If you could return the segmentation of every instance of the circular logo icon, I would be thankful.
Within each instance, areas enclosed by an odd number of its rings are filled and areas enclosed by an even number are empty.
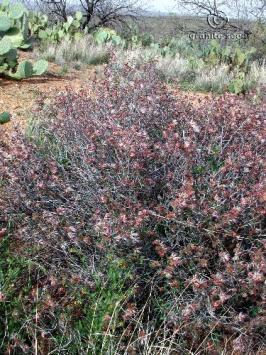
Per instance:
[[[229,19],[225,13],[221,11],[217,11],[217,13],[213,14],[209,14],[207,17],[207,19],[208,25],[214,29],[222,29],[229,21]]]

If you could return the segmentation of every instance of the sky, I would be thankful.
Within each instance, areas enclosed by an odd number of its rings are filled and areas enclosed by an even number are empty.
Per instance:
[[[151,11],[157,11],[168,12],[172,12],[175,5],[175,1],[173,0],[149,0],[148,2],[147,0],[147,4],[151,9]]]

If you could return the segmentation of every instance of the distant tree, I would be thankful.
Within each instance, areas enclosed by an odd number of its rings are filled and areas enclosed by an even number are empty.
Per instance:
[[[229,11],[230,9],[230,14],[238,19],[265,19],[266,13],[266,0],[176,0],[176,3],[183,8],[198,15],[218,15],[224,11]]]
[[[209,23],[214,29],[216,24],[216,30],[222,29],[226,23],[227,30],[232,29],[243,29],[243,24],[251,20],[265,21],[266,13],[266,0],[204,0],[176,0],[177,4],[188,12],[195,15],[202,16],[206,16]],[[229,13],[234,20],[233,22],[229,21],[227,16]]]
[[[85,15],[84,28],[85,26],[94,27],[107,25],[126,24],[128,18],[135,19],[141,12],[142,8],[140,0],[79,0],[83,11]]]
[[[35,3],[39,10],[46,13],[50,15],[55,19],[66,21],[68,16],[70,12],[70,5],[68,0],[35,0]]]
[[[70,0],[33,0],[40,10],[49,14],[55,18],[61,20],[66,20],[68,15],[72,13],[74,9],[78,9],[82,11],[84,15],[84,21],[83,25],[84,27],[94,28],[100,26],[106,26],[120,24],[126,24],[128,18],[133,19],[140,15],[143,9],[143,5],[141,0],[77,0],[74,6],[74,2]]]

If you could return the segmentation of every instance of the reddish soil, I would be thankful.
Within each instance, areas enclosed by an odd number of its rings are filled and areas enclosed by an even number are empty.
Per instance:
[[[95,76],[95,68],[93,67],[81,71],[71,70],[65,75],[60,75],[60,68],[54,64],[49,64],[49,71],[46,76],[32,78],[19,81],[9,80],[0,78],[0,112],[8,111],[12,116],[12,120],[8,123],[0,126],[0,142],[3,141],[13,128],[15,125],[24,126],[30,115],[30,111],[35,101],[41,93],[48,97],[51,98],[57,93],[66,89],[66,87],[70,87],[75,90],[79,90],[85,87],[90,88],[89,84]]]

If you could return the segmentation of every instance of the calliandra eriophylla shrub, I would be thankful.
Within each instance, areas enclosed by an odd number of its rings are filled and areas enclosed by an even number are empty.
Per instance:
[[[145,259],[149,275],[158,282],[158,292],[168,308],[163,322],[184,344],[195,351],[203,344],[211,349],[215,341],[204,342],[214,332],[219,339],[230,338],[234,350],[244,354],[251,350],[259,350],[263,343],[263,325],[265,321],[265,260],[264,256],[266,244],[263,234],[265,226],[265,105],[255,106],[231,94],[201,102],[193,107],[186,98],[174,97],[160,81],[152,64],[135,67],[114,65],[106,67],[105,82],[95,82],[93,98],[84,90],[78,93],[70,90],[57,96],[53,104],[48,106],[40,101],[38,111],[38,121],[33,132],[42,136],[42,145],[46,146],[68,173],[78,187],[78,211],[92,211],[90,216],[82,212],[85,218],[89,218],[95,235],[128,255],[137,250]],[[58,157],[58,152],[65,157],[64,163]],[[156,304],[150,307],[156,316]]]

